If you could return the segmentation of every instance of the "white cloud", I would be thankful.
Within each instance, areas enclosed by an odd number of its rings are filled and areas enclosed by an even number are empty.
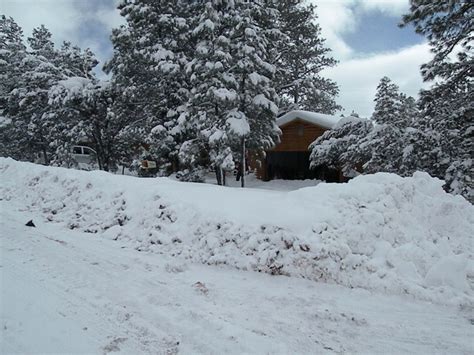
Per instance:
[[[327,46],[332,49],[334,57],[339,60],[344,60],[356,54],[349,44],[344,41],[342,35],[346,33],[352,33],[356,31],[359,25],[358,15],[364,13],[378,11],[390,16],[400,17],[409,10],[409,0],[306,0],[317,6],[316,11],[318,18],[318,22],[321,27],[323,36],[326,40]]]
[[[321,27],[323,37],[327,39],[326,45],[333,50],[332,54],[339,62],[337,67],[326,69],[322,74],[336,81],[340,89],[340,95],[337,101],[346,109],[345,113],[350,113],[354,108],[360,115],[368,116],[372,114],[374,105],[373,100],[379,80],[385,75],[389,77],[400,86],[401,91],[409,95],[416,97],[420,89],[427,86],[422,80],[419,69],[420,65],[430,60],[431,55],[427,44],[417,45],[392,52],[382,53],[376,53],[362,57],[343,38],[344,34],[356,32],[360,26],[359,19],[360,14],[378,12],[389,16],[400,17],[409,10],[409,0],[307,0],[317,6],[318,21]]]
[[[337,67],[326,69],[323,74],[337,82],[340,88],[340,96],[338,101],[346,110],[347,115],[353,109],[362,115],[367,117],[371,115],[373,111],[373,100],[375,95],[376,87],[380,79],[384,76],[388,76],[399,86],[401,91],[409,95],[416,97],[420,89],[428,85],[422,81],[419,69],[420,65],[430,60],[432,55],[427,44],[419,44],[403,49],[399,51],[372,55],[364,58],[352,59],[342,62]]]
[[[12,17],[23,29],[25,37],[30,37],[33,29],[43,24],[53,33],[53,40],[58,44],[65,40],[70,39],[73,34],[75,29],[79,26],[83,19],[80,13],[77,12],[72,1],[36,0],[2,0],[2,13]]]
[[[317,5],[316,10],[318,17],[318,22],[321,27],[322,35],[326,40],[326,46],[332,49],[332,55],[339,60],[350,57],[353,53],[352,49],[343,39],[341,35],[348,32],[352,32],[356,30],[357,21],[353,10],[350,5],[353,3],[353,0],[348,0],[344,1],[340,0],[310,0],[311,3]]]
[[[104,8],[98,11],[96,14],[97,19],[107,27],[111,29],[113,28],[117,28],[121,25],[126,23],[125,19],[121,16],[119,11],[116,8],[116,6],[113,7],[108,9]]]
[[[395,16],[400,16],[404,14],[408,11],[409,7],[409,0],[359,0],[355,6],[361,6],[364,11],[368,11],[377,10],[383,13]]]
[[[109,8],[105,7],[101,7],[96,11],[84,11],[79,5],[78,0],[0,0],[2,4],[2,13],[12,17],[23,29],[25,38],[30,37],[33,29],[43,24],[50,30],[53,36],[52,40],[58,46],[64,41],[69,41],[83,48],[91,48],[101,62],[104,62],[109,54],[103,51],[104,43],[108,38],[103,36],[103,33],[98,33],[97,36],[91,36],[85,37],[80,35],[81,31],[81,27],[86,26],[86,21],[96,21],[101,24],[110,31],[113,27],[117,27],[124,22],[116,8],[117,0],[111,1]]]

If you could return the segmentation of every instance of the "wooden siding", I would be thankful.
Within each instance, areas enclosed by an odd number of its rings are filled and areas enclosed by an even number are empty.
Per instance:
[[[280,137],[281,142],[274,147],[271,151],[285,151],[289,152],[294,151],[308,151],[309,145],[326,131],[326,129],[310,123],[297,119],[281,127],[282,133]]]
[[[324,133],[328,129],[307,122],[300,119],[297,119],[280,127],[282,133],[280,137],[281,142],[267,152],[309,152],[308,146]],[[268,175],[267,159],[263,157],[251,154],[249,160],[249,167],[256,172],[257,177],[264,180],[268,180],[270,178]]]

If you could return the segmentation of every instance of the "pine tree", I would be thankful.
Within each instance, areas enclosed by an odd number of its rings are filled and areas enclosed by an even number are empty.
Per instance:
[[[424,81],[435,81],[431,88],[421,92],[420,98],[422,114],[417,126],[420,132],[414,154],[420,158],[420,167],[435,176],[445,179],[447,190],[454,193],[461,194],[471,201],[474,201],[473,183],[474,169],[472,160],[474,128],[474,120],[473,87],[472,83],[474,63],[472,51],[472,44],[474,37],[472,29],[472,19],[474,15],[474,4],[469,1],[447,1],[411,0],[410,5],[410,13],[404,16],[402,25],[413,24],[417,32],[426,36],[434,54],[433,59],[422,66],[421,71]]]
[[[279,139],[280,132],[275,119],[279,109],[275,103],[278,99],[273,83],[273,77],[276,70],[275,66],[269,63],[268,49],[270,45],[266,34],[270,29],[260,27],[256,19],[264,17],[266,13],[271,13],[273,9],[264,5],[263,1],[248,2],[241,0],[236,2],[233,11],[229,11],[229,19],[231,26],[229,34],[231,46],[231,54],[234,64],[228,75],[234,78],[237,84],[237,106],[230,114],[227,120],[233,133],[240,137],[241,145],[240,164],[244,177],[246,166],[246,151],[250,149],[258,153],[274,146]],[[245,187],[244,178],[242,178],[242,187]]]
[[[127,20],[127,24],[113,31],[112,40],[115,49],[113,58],[104,68],[113,75],[112,84],[114,91],[121,94],[115,101],[113,112],[124,120],[129,116],[134,119],[124,131],[123,135],[137,144],[148,143],[152,152],[162,168],[172,172],[178,169],[178,156],[180,145],[188,138],[187,115],[188,88],[184,69],[188,61],[185,54],[189,43],[189,32],[186,17],[187,1],[165,1],[153,2],[142,0],[123,0],[119,6],[121,13]]]
[[[42,25],[41,27],[33,30],[33,36],[28,39],[32,51],[26,55],[19,67],[21,75],[18,85],[13,91],[10,100],[13,112],[10,116],[17,133],[18,145],[23,152],[18,154],[17,158],[32,160],[39,158],[45,164],[49,164],[51,160],[51,149],[50,145],[57,127],[52,119],[51,111],[48,102],[48,91],[57,81],[63,78],[61,71],[53,62],[57,56],[51,38],[51,33]],[[37,158],[38,152],[42,156]]]
[[[19,70],[21,62],[26,55],[26,47],[23,42],[23,32],[21,28],[13,19],[2,15],[0,18],[0,85],[0,114],[6,114],[8,101],[8,97],[13,89],[17,86],[22,72]]]
[[[380,81],[378,85],[374,101],[375,101],[375,106],[372,118],[377,124],[396,124],[404,118],[400,116],[401,97],[398,86],[392,82],[389,78],[385,76]]]
[[[365,143],[370,132],[372,132],[374,126],[371,120],[354,117],[341,118],[337,125],[332,129],[327,131],[310,145],[311,154],[310,156],[311,168],[316,168],[324,166],[334,169],[341,170],[346,177],[351,177],[355,175],[360,167],[370,159],[372,155],[371,147]]]
[[[93,70],[97,65],[98,61],[92,51],[88,48],[84,50],[77,46],[72,45],[71,42],[64,41],[59,51],[56,59],[60,67],[64,69],[66,77],[83,77],[91,79],[95,77]]]
[[[19,159],[25,159],[26,157],[21,146],[19,136],[21,136],[21,127],[14,121],[10,117],[16,113],[17,106],[12,98],[12,93],[19,85],[21,78],[21,64],[26,55],[26,47],[23,42],[23,32],[21,28],[12,18],[2,15],[0,18],[0,154],[3,156],[10,156]]]
[[[279,30],[284,36],[278,38],[274,45],[275,49],[271,61],[277,68],[277,72],[275,76],[277,92],[281,99],[280,109],[282,113],[295,109],[301,109],[330,114],[342,108],[334,102],[339,90],[336,84],[331,79],[323,78],[320,74],[323,69],[334,66],[337,62],[329,56],[330,49],[324,46],[325,42],[321,35],[321,30],[317,22],[317,17],[315,13],[315,6],[301,0],[287,0],[275,1],[269,0],[267,6],[274,3],[278,11]]]
[[[32,50],[32,54],[43,57],[51,62],[55,61],[57,54],[55,50],[54,45],[52,41],[52,35],[50,31],[42,24],[39,28],[34,28],[32,33],[32,37],[28,37],[28,42]]]
[[[376,124],[371,132],[364,139],[362,144],[366,145],[371,152],[370,159],[363,164],[364,171],[368,173],[373,173],[381,171],[399,173],[403,154],[405,129],[409,123],[411,123],[412,117],[405,116],[407,113],[405,109],[407,101],[406,96],[400,93],[398,86],[391,81],[388,77],[383,77],[377,87],[375,98],[375,107],[372,119]]]
[[[353,176],[356,167],[361,167],[364,173],[389,172],[404,175],[411,175],[416,169],[414,162],[413,149],[414,137],[420,132],[412,127],[418,119],[418,112],[415,100],[399,92],[398,86],[387,77],[383,77],[377,87],[375,98],[375,109],[371,120],[362,119],[353,117],[343,118],[335,128],[326,132],[311,145],[312,152],[310,157],[312,166],[316,167],[322,165],[342,169],[345,176]]]
[[[225,171],[234,169],[232,149],[233,133],[230,129],[227,119],[237,104],[237,83],[235,79],[229,72],[233,64],[230,52],[231,44],[228,36],[230,29],[226,13],[232,7],[230,2],[219,2],[207,1],[202,3],[202,9],[196,8],[194,12],[198,16],[192,23],[192,38],[195,45],[195,55],[187,67],[187,72],[190,76],[191,92],[189,107],[190,111],[189,117],[196,132],[195,136],[182,147],[180,156],[185,157],[192,148],[206,159],[192,159],[193,162],[211,166],[215,171],[218,184],[224,184]],[[189,166],[190,160],[181,158],[181,161],[187,160]],[[193,157],[197,154],[190,153]]]

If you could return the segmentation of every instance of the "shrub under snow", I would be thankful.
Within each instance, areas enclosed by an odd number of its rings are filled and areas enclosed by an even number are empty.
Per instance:
[[[142,179],[99,172],[86,172],[40,166],[1,158],[0,163],[0,198],[24,206],[33,212],[40,212],[46,221],[113,239],[129,241],[140,251],[170,254],[193,261],[211,264],[223,264],[238,268],[300,277],[390,293],[405,294],[434,302],[472,304],[474,299],[473,285],[474,271],[472,236],[474,224],[474,207],[462,197],[445,193],[442,188],[443,182],[424,173],[417,173],[407,178],[385,173],[357,177],[346,184],[323,184],[290,192],[280,192],[251,189],[236,189],[209,185],[177,182],[165,178]]]

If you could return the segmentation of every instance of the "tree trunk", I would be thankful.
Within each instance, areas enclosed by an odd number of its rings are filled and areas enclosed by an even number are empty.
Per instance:
[[[44,165],[48,166],[49,164],[49,162],[47,152],[45,147],[43,145],[42,150],[44,162]]]
[[[222,170],[218,167],[216,165],[215,170],[216,180],[218,185],[222,185],[222,178],[221,174]]]

